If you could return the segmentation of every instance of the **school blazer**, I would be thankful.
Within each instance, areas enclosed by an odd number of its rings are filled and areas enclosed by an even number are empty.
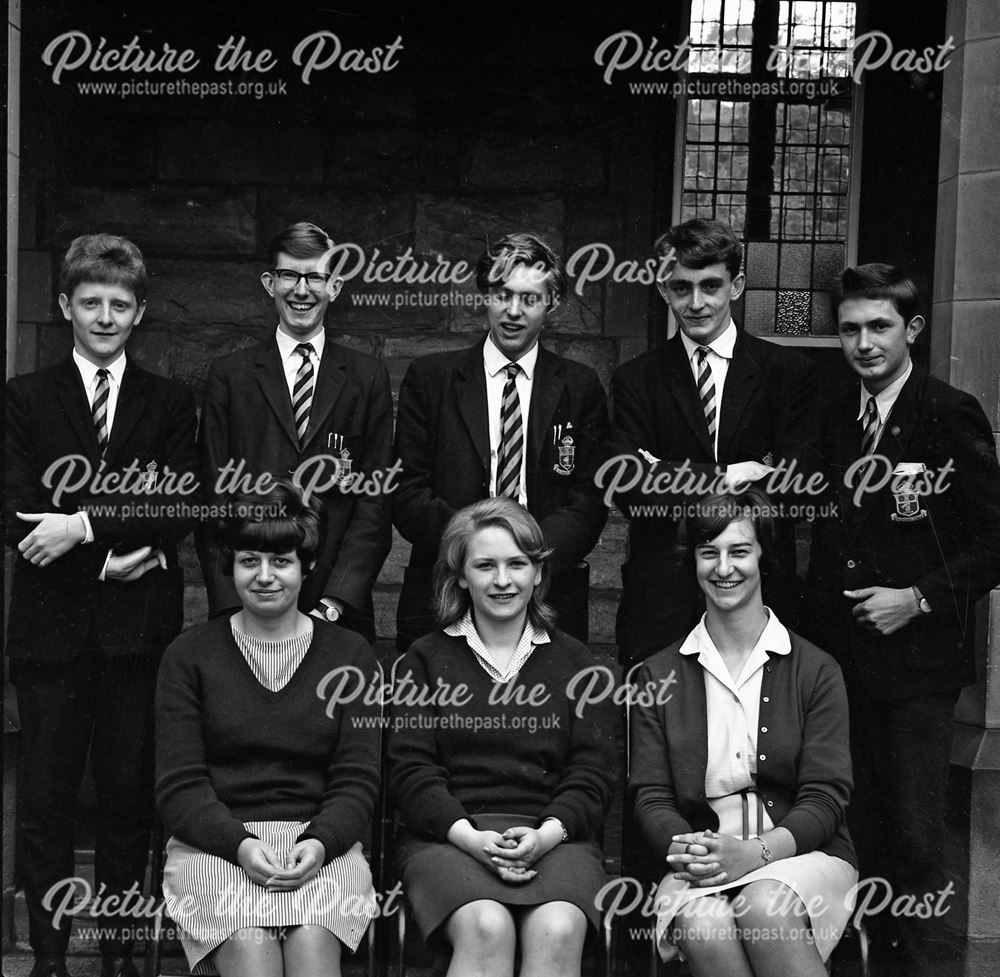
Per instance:
[[[458,509],[489,496],[490,448],[486,385],[483,361],[483,341],[465,351],[426,356],[412,362],[400,387],[395,448],[403,467],[392,501],[393,523],[413,546],[399,606],[399,619],[405,632],[409,618],[421,618],[423,631],[433,626],[433,617],[428,617],[432,573],[444,527]],[[552,555],[555,584],[585,558],[597,542],[608,514],[593,478],[608,431],[606,397],[595,372],[587,366],[557,355],[540,346],[532,389],[526,444],[527,508],[539,522]],[[586,582],[581,595],[585,627]]]
[[[868,692],[877,699],[894,699],[957,688],[974,682],[975,602],[1000,582],[1000,473],[990,424],[975,397],[914,369],[895,402],[875,452],[881,458],[869,474],[869,490],[858,495],[845,484],[845,475],[860,455],[859,386],[856,382],[830,400],[822,450],[836,513],[815,523],[811,549],[809,583],[815,613],[811,615],[814,638],[844,661],[851,660]],[[841,592],[872,586],[904,588],[916,585],[932,608],[889,637],[855,627],[850,602]],[[920,493],[894,483],[890,473],[904,471],[903,465],[919,471]]]
[[[287,480],[304,464],[306,479],[315,477],[328,518],[326,542],[313,570],[304,581],[298,605],[305,613],[316,607],[321,596],[337,597],[371,622],[371,591],[392,542],[384,480],[369,494],[343,490],[333,479],[345,451],[353,474],[387,473],[392,463],[392,397],[386,367],[373,358],[336,344],[329,329],[318,371],[306,439],[300,447],[277,342],[273,335],[259,345],[227,355],[212,363],[206,385],[199,442],[200,461],[208,500],[216,505],[231,501],[236,495],[218,482],[220,473],[230,461],[255,478],[265,473]],[[208,589],[211,616],[239,604],[230,577],[223,572],[217,545],[210,531],[199,534],[199,551]]]
[[[812,363],[795,351],[749,335],[739,328],[719,410],[719,445],[717,462],[691,369],[679,333],[659,347],[629,361],[617,370],[612,381],[612,442],[608,458],[623,457],[644,477],[652,468],[639,454],[640,448],[661,460],[654,473],[668,473],[683,464],[696,476],[713,477],[717,467],[748,460],[776,464],[782,461],[804,474],[817,472],[820,423],[818,388]],[[644,657],[688,632],[697,619],[699,600],[693,574],[684,561],[684,548],[677,534],[685,508],[699,501],[702,495],[679,492],[645,495],[641,481],[633,490],[616,492],[614,502],[630,522],[628,560],[622,568],[623,595],[618,614],[617,639],[625,657]],[[794,590],[795,549],[792,519],[780,527],[778,557],[787,573],[783,583],[764,595],[792,627],[798,622],[777,596]],[[798,503],[814,501],[789,492],[772,496],[775,502]],[[657,514],[638,506],[667,506]]]
[[[93,636],[103,654],[157,656],[182,629],[183,574],[177,562],[177,544],[192,530],[194,507],[200,502],[195,445],[196,416],[193,395],[179,383],[145,371],[128,357],[102,471],[100,451],[86,392],[72,356],[53,367],[9,380],[6,393],[5,541],[14,548],[35,526],[17,519],[15,512],[88,512],[95,539],[92,543],[81,543],[46,567],[37,567],[16,553],[8,627],[7,651],[11,658],[36,663],[68,662],[77,657]],[[146,545],[164,550],[168,569],[154,568],[132,583],[99,579],[109,550],[122,554]],[[129,469],[140,474],[121,490],[111,478]],[[188,491],[167,493],[146,490],[166,487],[172,474],[175,487],[182,480]],[[60,467],[60,459],[75,457],[74,469]],[[55,466],[49,488],[43,482],[50,466]]]

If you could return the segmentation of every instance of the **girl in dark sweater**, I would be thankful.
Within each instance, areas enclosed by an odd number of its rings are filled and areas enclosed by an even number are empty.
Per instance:
[[[280,482],[269,496],[241,502],[249,516],[229,526],[226,539],[242,610],[187,632],[168,648],[160,670],[157,697],[157,803],[169,838],[164,884],[167,911],[181,929],[182,943],[194,973],[211,972],[211,964],[225,977],[306,977],[339,974],[342,943],[354,951],[375,912],[374,891],[361,843],[370,829],[378,786],[378,667],[369,645],[359,636],[301,613],[296,606],[303,579],[322,546],[324,510],[303,504],[297,490]],[[347,673],[374,684],[374,694],[328,701],[322,694]]]
[[[442,540],[437,586],[441,631],[416,641],[394,671],[390,790],[404,825],[397,840],[401,876],[423,936],[438,947],[451,945],[451,977],[513,973],[515,948],[520,943],[522,977],[578,976],[587,924],[598,925],[595,896],[606,880],[597,839],[615,781],[617,711],[610,697],[579,707],[572,694],[598,666],[584,644],[554,629],[551,611],[543,602],[548,572],[543,537],[536,521],[511,499],[491,498],[462,510],[452,518]]]

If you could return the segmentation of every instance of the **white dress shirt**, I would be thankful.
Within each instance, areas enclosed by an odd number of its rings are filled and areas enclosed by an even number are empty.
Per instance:
[[[706,358],[711,373],[715,391],[716,413],[716,426],[713,447],[713,456],[718,459],[718,444],[724,387],[737,336],[735,322],[730,318],[728,325],[720,335],[710,344],[706,344],[710,351]],[[699,371],[699,359],[698,350],[702,344],[695,343],[681,331],[681,339],[685,349],[696,385],[697,387]]]
[[[109,441],[112,433],[123,378],[127,361],[123,350],[114,362],[107,366],[109,393],[106,408],[106,419]],[[91,412],[96,398],[98,381],[97,372],[101,368],[85,358],[74,349],[72,355],[73,360],[81,376]],[[88,513],[80,510],[79,514],[85,529],[84,543],[93,543],[94,534]],[[98,578],[103,581],[111,554],[110,549]]]
[[[905,383],[912,373],[913,365],[910,359],[904,373],[876,395],[874,395],[878,420],[877,432],[871,448],[872,453],[878,444],[890,413]],[[864,416],[869,399],[873,396],[862,383],[860,389],[860,405],[857,420],[860,424]]]
[[[696,655],[704,671],[708,736],[708,757],[705,782],[706,796],[710,803],[755,786],[762,679],[769,653],[788,655],[792,649],[788,632],[773,613],[768,610],[768,621],[757,642],[744,663],[739,676],[734,677],[710,637],[704,616],[679,649],[681,654]],[[720,816],[720,830],[731,834],[734,820],[740,817],[740,805],[721,805]],[[733,816],[724,827],[721,820],[731,807]]]
[[[289,336],[279,328],[276,332],[276,337],[290,399],[293,399],[293,391],[296,377],[302,363],[302,355],[296,351],[297,346],[304,341],[312,344],[313,352],[310,356],[314,369],[314,391],[320,363],[325,344],[325,331],[321,330],[317,335],[308,340],[302,340]]]

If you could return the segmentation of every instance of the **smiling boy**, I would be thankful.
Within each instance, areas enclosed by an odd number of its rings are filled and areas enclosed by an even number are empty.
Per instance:
[[[476,266],[476,283],[485,303],[485,338],[469,350],[425,356],[411,363],[400,389],[395,448],[403,466],[393,504],[393,523],[413,546],[397,613],[397,643],[402,651],[416,638],[433,630],[432,576],[441,535],[451,516],[466,505],[491,496],[509,496],[524,505],[539,522],[548,545],[554,548],[552,587],[549,598],[559,614],[559,627],[585,641],[588,627],[589,568],[583,561],[596,543],[608,515],[592,478],[608,428],[606,397],[595,372],[587,366],[554,354],[539,343],[542,332],[567,289],[561,260],[541,238],[526,232],[504,236],[487,248]]]
[[[833,295],[840,342],[854,382],[827,405],[823,454],[839,506],[839,515],[815,523],[810,564],[810,584],[815,594],[810,636],[842,661],[850,698],[856,792],[849,815],[864,875],[888,878],[895,896],[936,894],[943,888],[942,850],[954,706],[961,687],[974,682],[974,603],[1000,582],[1000,476],[990,424],[974,397],[915,369],[909,351],[924,326],[913,281],[891,265],[869,264],[845,270]],[[899,916],[876,934],[899,940],[911,961],[920,957],[918,940],[928,924]]]
[[[126,354],[126,344],[145,313],[146,270],[138,247],[122,237],[99,233],[74,239],[63,260],[58,305],[73,334],[73,353],[56,366],[10,380],[7,387],[6,542],[17,549],[6,645],[22,723],[18,771],[20,851],[35,977],[63,977],[71,922],[45,906],[46,893],[74,876],[74,813],[88,754],[93,769],[98,805],[95,874],[102,900],[109,906],[134,886],[141,892],[152,820],[152,707],[158,657],[182,627],[183,575],[177,563],[177,545],[192,527],[182,497],[148,494],[165,475],[196,477],[195,412],[192,395],[180,384],[144,371]],[[102,922],[102,977],[132,976],[130,920],[117,913]],[[92,475],[64,491],[54,490],[46,472],[70,458]],[[100,494],[91,487],[98,472],[109,486],[126,470],[143,472],[142,490]]]
[[[226,472],[242,471],[254,481],[262,476],[286,479],[297,471],[319,484],[329,521],[325,545],[300,592],[300,610],[353,629],[372,642],[375,636],[372,589],[391,544],[387,496],[358,494],[349,490],[356,478],[389,471],[392,460],[392,395],[384,364],[335,342],[325,323],[328,308],[339,296],[344,281],[331,275],[329,265],[334,244],[327,233],[315,224],[301,221],[282,230],[271,241],[261,283],[273,304],[278,326],[264,342],[214,361],[208,373],[199,441],[203,475],[209,501],[222,506],[239,494],[239,485],[229,482]],[[224,574],[220,550],[206,527],[199,535],[199,551],[209,596],[210,617],[238,607],[231,576]]]
[[[678,331],[668,342],[622,365],[612,379],[612,465],[623,464],[664,479],[675,468],[695,473],[702,485],[715,478],[730,485],[756,483],[761,488],[777,465],[812,472],[819,425],[813,366],[801,354],[750,335],[736,325],[730,309],[745,289],[741,245],[729,227],[715,220],[694,219],[670,228],[654,245],[659,264],[657,287],[678,325]],[[683,565],[678,508],[697,503],[701,494],[644,495],[642,477],[634,490],[617,493],[615,503],[630,522],[628,560],[622,568],[622,597],[617,620],[617,637],[622,663],[640,660],[687,633],[695,625],[701,600],[695,583]],[[777,562],[784,573],[769,579],[765,597],[782,619],[794,627],[797,619],[794,536],[790,519],[778,521]],[[661,515],[650,515],[647,506],[664,506]]]

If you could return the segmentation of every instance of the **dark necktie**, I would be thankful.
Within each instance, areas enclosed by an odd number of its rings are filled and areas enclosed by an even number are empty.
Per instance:
[[[314,370],[311,357],[314,350],[311,343],[299,343],[294,350],[301,355],[302,360],[295,378],[292,394],[293,415],[300,444],[304,441],[308,427],[314,387]]]
[[[860,457],[868,457],[874,449],[879,427],[879,420],[875,396],[869,396],[862,421],[863,430]]]
[[[97,382],[92,409],[93,420],[98,440],[101,456],[103,457],[107,449],[109,441],[109,433],[107,411],[110,392],[109,375],[108,370],[101,368],[96,371]]]
[[[500,442],[499,446],[495,495],[516,500],[518,495],[523,447],[523,429],[520,402],[516,385],[516,379],[521,367],[510,362],[505,368],[507,379],[502,393]]]
[[[697,384],[700,399],[707,423],[710,441],[713,447],[713,456],[715,453],[715,440],[717,425],[717,410],[714,384],[710,367],[708,361],[709,347],[700,345],[697,349],[698,357],[698,375]]]

